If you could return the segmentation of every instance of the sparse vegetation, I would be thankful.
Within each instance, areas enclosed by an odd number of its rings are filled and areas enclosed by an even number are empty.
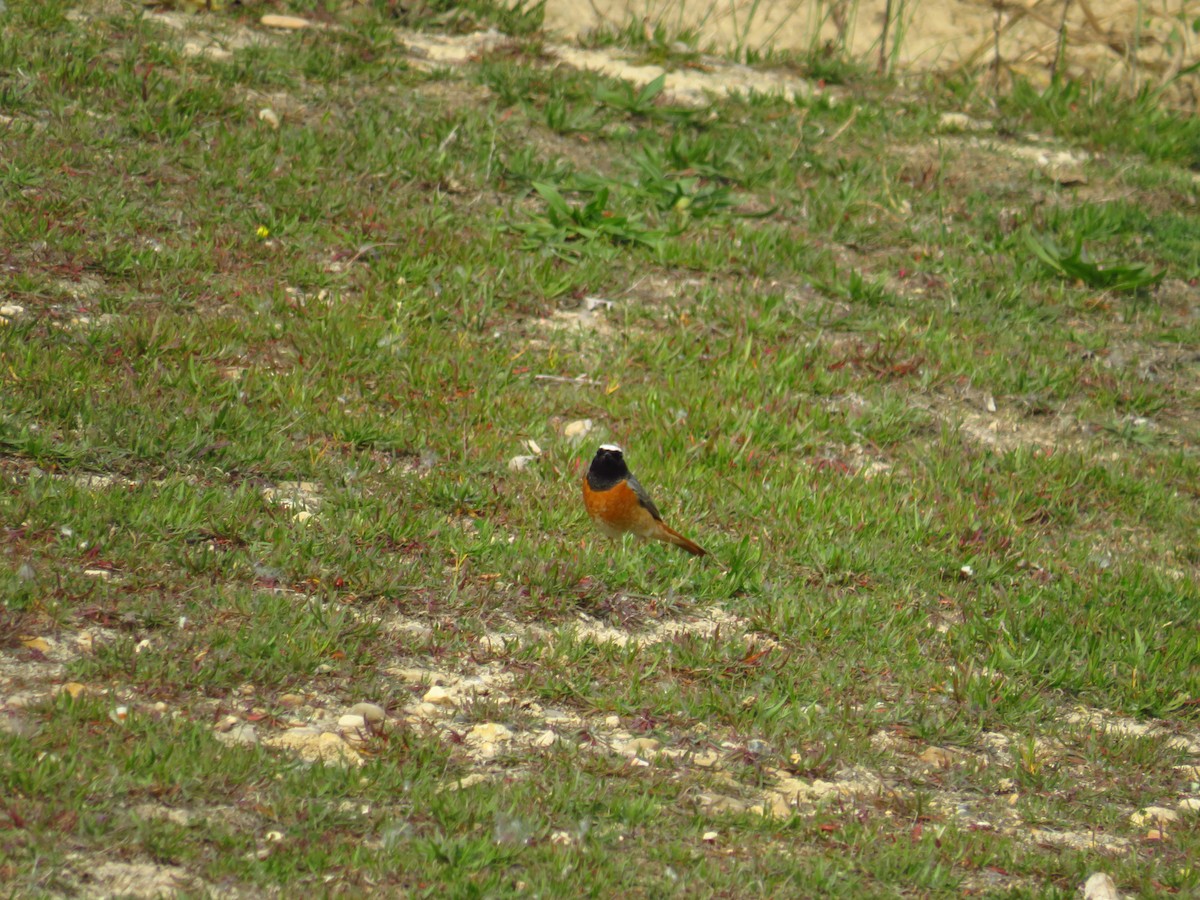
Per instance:
[[[0,884],[15,896],[73,896],[88,879],[117,895],[132,871],[194,894],[269,890],[467,896],[837,896],[1071,896],[1090,873],[1104,870],[1130,896],[1200,892],[1200,686],[1199,243],[1192,121],[1153,105],[1019,86],[998,103],[956,78],[909,91],[842,60],[853,91],[715,97],[706,111],[674,99],[669,80],[636,85],[553,66],[537,38],[540,7],[466,5],[292,4],[331,28],[268,30],[251,4],[183,14],[140,4],[10,1],[0,24],[0,265]],[[698,562],[667,546],[613,546],[591,531],[577,495],[583,468],[599,440],[618,440],[670,519],[712,553]],[[392,39],[396,23],[454,28],[499,22],[521,38],[433,65]],[[1041,147],[1074,150],[1087,178],[1059,178],[1024,143],[1034,127]],[[697,50],[655,33],[649,49],[695,62]],[[947,111],[993,130],[984,141],[943,123]],[[283,738],[329,735],[316,755]]]

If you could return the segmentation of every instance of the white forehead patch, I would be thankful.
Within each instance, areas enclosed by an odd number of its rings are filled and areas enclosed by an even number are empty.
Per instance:
[[[598,449],[603,450],[614,451],[618,453],[624,453],[621,447],[614,444],[602,444]]]

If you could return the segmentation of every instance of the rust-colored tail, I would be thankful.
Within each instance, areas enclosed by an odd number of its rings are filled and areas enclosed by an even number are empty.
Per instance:
[[[706,555],[706,551],[698,545],[667,526],[663,523],[659,522],[661,529],[656,536],[660,540],[671,543],[696,556],[702,556]]]

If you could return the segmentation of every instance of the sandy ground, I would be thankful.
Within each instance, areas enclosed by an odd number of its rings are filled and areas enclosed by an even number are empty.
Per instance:
[[[891,22],[887,42],[896,65],[906,69],[994,68],[998,53],[1002,71],[1042,81],[1049,76],[1061,33],[1066,34],[1062,67],[1070,74],[1162,84],[1198,59],[1200,39],[1191,26],[1200,16],[1199,0],[1181,0],[1172,7],[1164,0],[1140,5],[1129,0],[1036,0],[991,3],[983,0],[891,0]],[[804,0],[547,0],[545,26],[562,36],[578,36],[602,26],[620,26],[632,20],[665,25],[669,34],[691,29],[699,32],[702,45],[759,50],[769,46],[798,52],[821,46],[847,46],[853,55],[878,58],[887,0],[835,0],[829,3]],[[1189,91],[1195,96],[1197,75],[1191,75]]]

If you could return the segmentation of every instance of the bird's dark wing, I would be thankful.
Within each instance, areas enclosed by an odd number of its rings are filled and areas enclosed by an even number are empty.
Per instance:
[[[662,521],[662,517],[653,501],[638,480],[631,474],[627,480],[628,485],[634,492],[640,504],[647,509],[655,520]]]

